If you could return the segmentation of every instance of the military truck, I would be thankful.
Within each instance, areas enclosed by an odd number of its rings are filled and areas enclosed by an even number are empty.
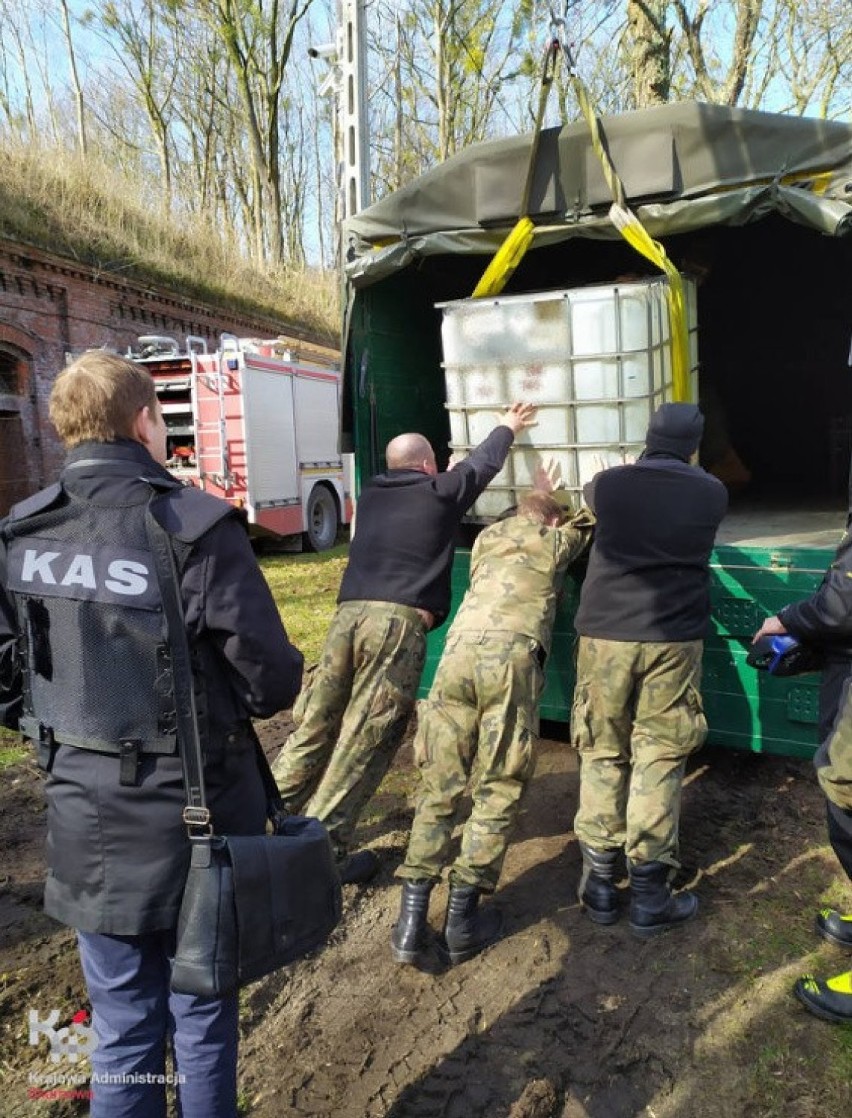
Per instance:
[[[713,618],[704,663],[704,695],[712,742],[752,750],[808,757],[816,745],[818,675],[775,679],[744,664],[749,642],[764,616],[815,588],[845,528],[848,513],[852,399],[852,124],[684,102],[600,118],[601,134],[624,187],[627,204],[695,290],[696,353],[690,386],[708,416],[702,463],[727,481],[732,501],[712,559]],[[384,467],[383,448],[401,430],[420,430],[433,442],[442,466],[449,459],[454,402],[447,397],[446,305],[469,299],[485,269],[519,218],[533,137],[521,135],[472,146],[346,222],[343,428],[355,454],[356,483]],[[584,121],[540,133],[526,212],[535,225],[532,242],[498,298],[519,300],[604,285],[616,300],[625,284],[647,283],[660,274],[624,240],[609,214],[612,196]],[[581,574],[567,581],[541,709],[544,718],[568,720],[573,684],[573,618]],[[493,508],[462,527],[453,576],[455,603],[466,587],[470,545]],[[447,626],[431,634],[424,688],[429,686]],[[568,394],[561,404],[569,411],[577,404]],[[613,447],[626,456],[628,439]]]

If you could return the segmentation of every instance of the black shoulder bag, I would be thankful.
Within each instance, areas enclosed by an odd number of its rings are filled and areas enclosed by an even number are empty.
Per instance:
[[[267,794],[272,833],[250,836],[214,835],[206,800],[197,707],[174,553],[169,535],[156,521],[149,506],[145,523],[155,560],[171,654],[179,749],[183,765],[187,804],[183,814],[191,844],[191,861],[178,919],[176,950],[170,985],[175,992],[220,998],[322,946],[339,921],[342,908],[341,884],[327,831],[317,819],[285,814],[266,756],[255,736],[257,761]]]

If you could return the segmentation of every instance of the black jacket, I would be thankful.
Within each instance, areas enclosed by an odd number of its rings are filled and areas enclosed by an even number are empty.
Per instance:
[[[811,597],[784,607],[778,615],[787,630],[800,641],[821,646],[829,656],[852,657],[852,529],[847,529],[833,560],[820,585]]]
[[[510,428],[500,424],[468,457],[451,470],[434,476],[415,470],[390,470],[369,480],[358,500],[356,526],[350,549],[348,565],[342,580],[338,602],[357,600],[383,601],[430,610],[439,624],[448,616],[451,597],[451,572],[455,535],[462,517],[503,466],[514,436]]]
[[[181,594],[189,640],[203,672],[208,712],[205,777],[215,830],[236,833],[261,833],[265,818],[265,798],[255,759],[250,718],[268,716],[292,704],[301,682],[302,656],[289,642],[272,596],[254,558],[244,527],[232,512],[219,519],[219,501],[204,494],[175,490],[168,504],[167,530],[175,537],[182,560]],[[181,815],[185,800],[180,759],[177,755],[142,755],[137,785],[119,783],[119,757],[59,743],[48,779],[48,874],[44,908],[52,916],[78,929],[111,934],[137,934],[175,926],[188,860],[188,842]],[[122,508],[129,527],[143,517],[152,491],[140,476],[172,480],[139,443],[124,440],[111,444],[86,444],[72,451],[62,478],[63,487],[87,507],[87,525],[98,523],[98,509]],[[20,712],[21,681],[15,654],[18,621],[6,590],[6,548],[0,531],[0,713],[5,724],[15,728]],[[91,552],[122,543],[99,538],[96,529],[85,543]],[[95,664],[90,687],[92,704],[102,703]],[[198,516],[216,523],[197,539]],[[105,655],[120,655],[116,648],[106,648]],[[61,655],[75,655],[74,649],[62,649]]]
[[[718,527],[727,509],[727,493],[721,481],[675,456],[655,453],[632,464],[601,471],[586,487],[584,496],[598,519],[575,623],[578,634],[609,640],[679,642],[704,638],[710,615],[708,562]]]

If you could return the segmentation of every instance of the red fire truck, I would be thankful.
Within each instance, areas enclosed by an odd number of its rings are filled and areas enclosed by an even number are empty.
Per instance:
[[[333,546],[340,526],[351,520],[351,494],[344,476],[344,461],[338,449],[340,378],[338,367],[313,359],[309,362],[295,359],[284,341],[243,339],[223,334],[217,351],[208,353],[205,339],[188,336],[184,351],[173,337],[143,336],[128,355],[148,368],[154,378],[167,427],[168,467],[176,477],[225,499],[245,511],[252,534],[259,538],[302,536],[304,546],[319,552]]]

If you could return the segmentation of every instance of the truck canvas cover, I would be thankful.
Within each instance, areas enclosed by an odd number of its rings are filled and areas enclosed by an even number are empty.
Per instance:
[[[629,203],[653,237],[684,233],[711,225],[742,225],[774,212],[835,237],[852,231],[852,124],[691,102],[659,106],[601,118],[601,130]],[[493,254],[518,214],[533,138],[527,134],[471,146],[347,222],[344,240],[350,255],[346,276],[353,285],[368,284],[429,254]],[[607,215],[611,197],[585,120],[541,132],[528,213],[539,227],[533,248],[577,236],[614,239],[620,236]]]

